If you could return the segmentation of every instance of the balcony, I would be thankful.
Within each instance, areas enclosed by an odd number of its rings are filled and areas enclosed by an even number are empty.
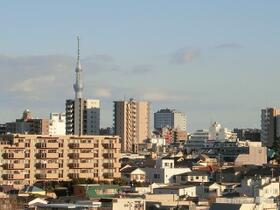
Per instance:
[[[74,179],[79,178],[79,173],[71,173],[67,176],[69,176],[69,178]]]
[[[36,163],[36,165],[35,165],[37,169],[58,169],[59,168],[59,164],[57,163]]]
[[[93,157],[93,153],[81,153],[75,152],[77,153],[70,153],[69,156],[71,159],[92,159]]]
[[[46,142],[48,143],[37,143],[36,146],[38,148],[43,148],[52,149],[59,148],[59,144],[57,143],[52,143]]]
[[[79,168],[83,169],[87,169],[88,167],[88,169],[93,168],[94,164],[93,166],[93,163],[70,163],[69,166],[70,169],[79,169]]]
[[[20,174],[3,174],[2,176],[4,180],[20,180],[25,179],[24,174],[22,173]]]
[[[59,158],[59,154],[57,153],[37,153],[36,156],[36,158],[41,159],[55,159]]]
[[[24,153],[22,152],[18,153],[10,152],[6,152],[8,153],[4,153],[3,156],[4,159],[24,159],[25,157]]]
[[[20,169],[24,169],[25,168],[24,163],[11,163],[7,164],[9,163],[5,164],[4,163],[3,167],[5,170],[9,170]]]
[[[79,178],[83,178],[88,179],[89,178],[93,178],[93,173],[79,173]]]
[[[39,173],[41,174],[38,173],[34,176],[38,179],[58,179],[59,177],[58,173]]]
[[[69,147],[73,149],[76,149],[74,148],[79,149],[87,149],[94,148],[92,143],[69,143]]]
[[[116,155],[113,153],[104,153],[103,156],[104,159],[112,159],[116,158]]]

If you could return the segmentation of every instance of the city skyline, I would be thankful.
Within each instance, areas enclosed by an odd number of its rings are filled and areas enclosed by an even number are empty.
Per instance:
[[[164,2],[158,8],[158,3],[146,1],[146,4],[111,2],[111,7],[104,3],[85,1],[83,3],[67,2],[67,11],[64,8],[66,1],[56,2],[56,6],[30,1],[30,5],[20,3],[16,4],[4,2],[1,10],[1,20],[6,27],[1,34],[0,70],[1,74],[0,87],[2,91],[0,119],[1,123],[15,119],[24,109],[29,108],[37,117],[46,117],[52,112],[63,112],[65,99],[74,97],[72,85],[74,81],[76,56],[76,36],[81,35],[81,61],[83,68],[85,95],[89,98],[97,98],[101,100],[101,127],[111,126],[113,121],[113,101],[131,97],[140,100],[150,100],[152,113],[162,108],[174,108],[186,113],[188,120],[188,131],[203,128],[208,128],[211,121],[219,121],[226,127],[260,127],[260,110],[265,107],[277,107],[279,103],[276,85],[279,77],[277,53],[279,46],[278,37],[280,33],[277,22],[279,2],[275,1],[268,5],[260,1],[232,3],[219,2],[219,7],[210,3],[201,4],[192,2],[182,2],[178,4]],[[29,5],[33,13],[26,9]],[[52,17],[48,14],[52,10]]]

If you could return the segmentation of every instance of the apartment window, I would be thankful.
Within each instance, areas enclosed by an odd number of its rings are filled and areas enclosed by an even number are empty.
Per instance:
[[[30,178],[30,174],[26,174],[24,175],[25,179],[29,179]]]
[[[59,156],[60,158],[63,157],[63,153],[59,153]]]
[[[160,174],[154,174],[154,179],[160,179]]]

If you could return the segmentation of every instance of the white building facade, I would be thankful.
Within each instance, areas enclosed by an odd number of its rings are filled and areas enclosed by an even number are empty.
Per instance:
[[[49,127],[49,135],[65,135],[66,133],[66,117],[65,113],[52,113],[50,114]]]

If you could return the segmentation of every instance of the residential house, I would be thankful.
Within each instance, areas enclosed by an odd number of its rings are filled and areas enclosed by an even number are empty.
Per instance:
[[[128,167],[126,168],[125,168],[121,171],[121,175],[122,179],[123,179],[128,182],[134,182],[132,181],[139,182],[145,182],[146,172],[141,169],[137,167]]]

